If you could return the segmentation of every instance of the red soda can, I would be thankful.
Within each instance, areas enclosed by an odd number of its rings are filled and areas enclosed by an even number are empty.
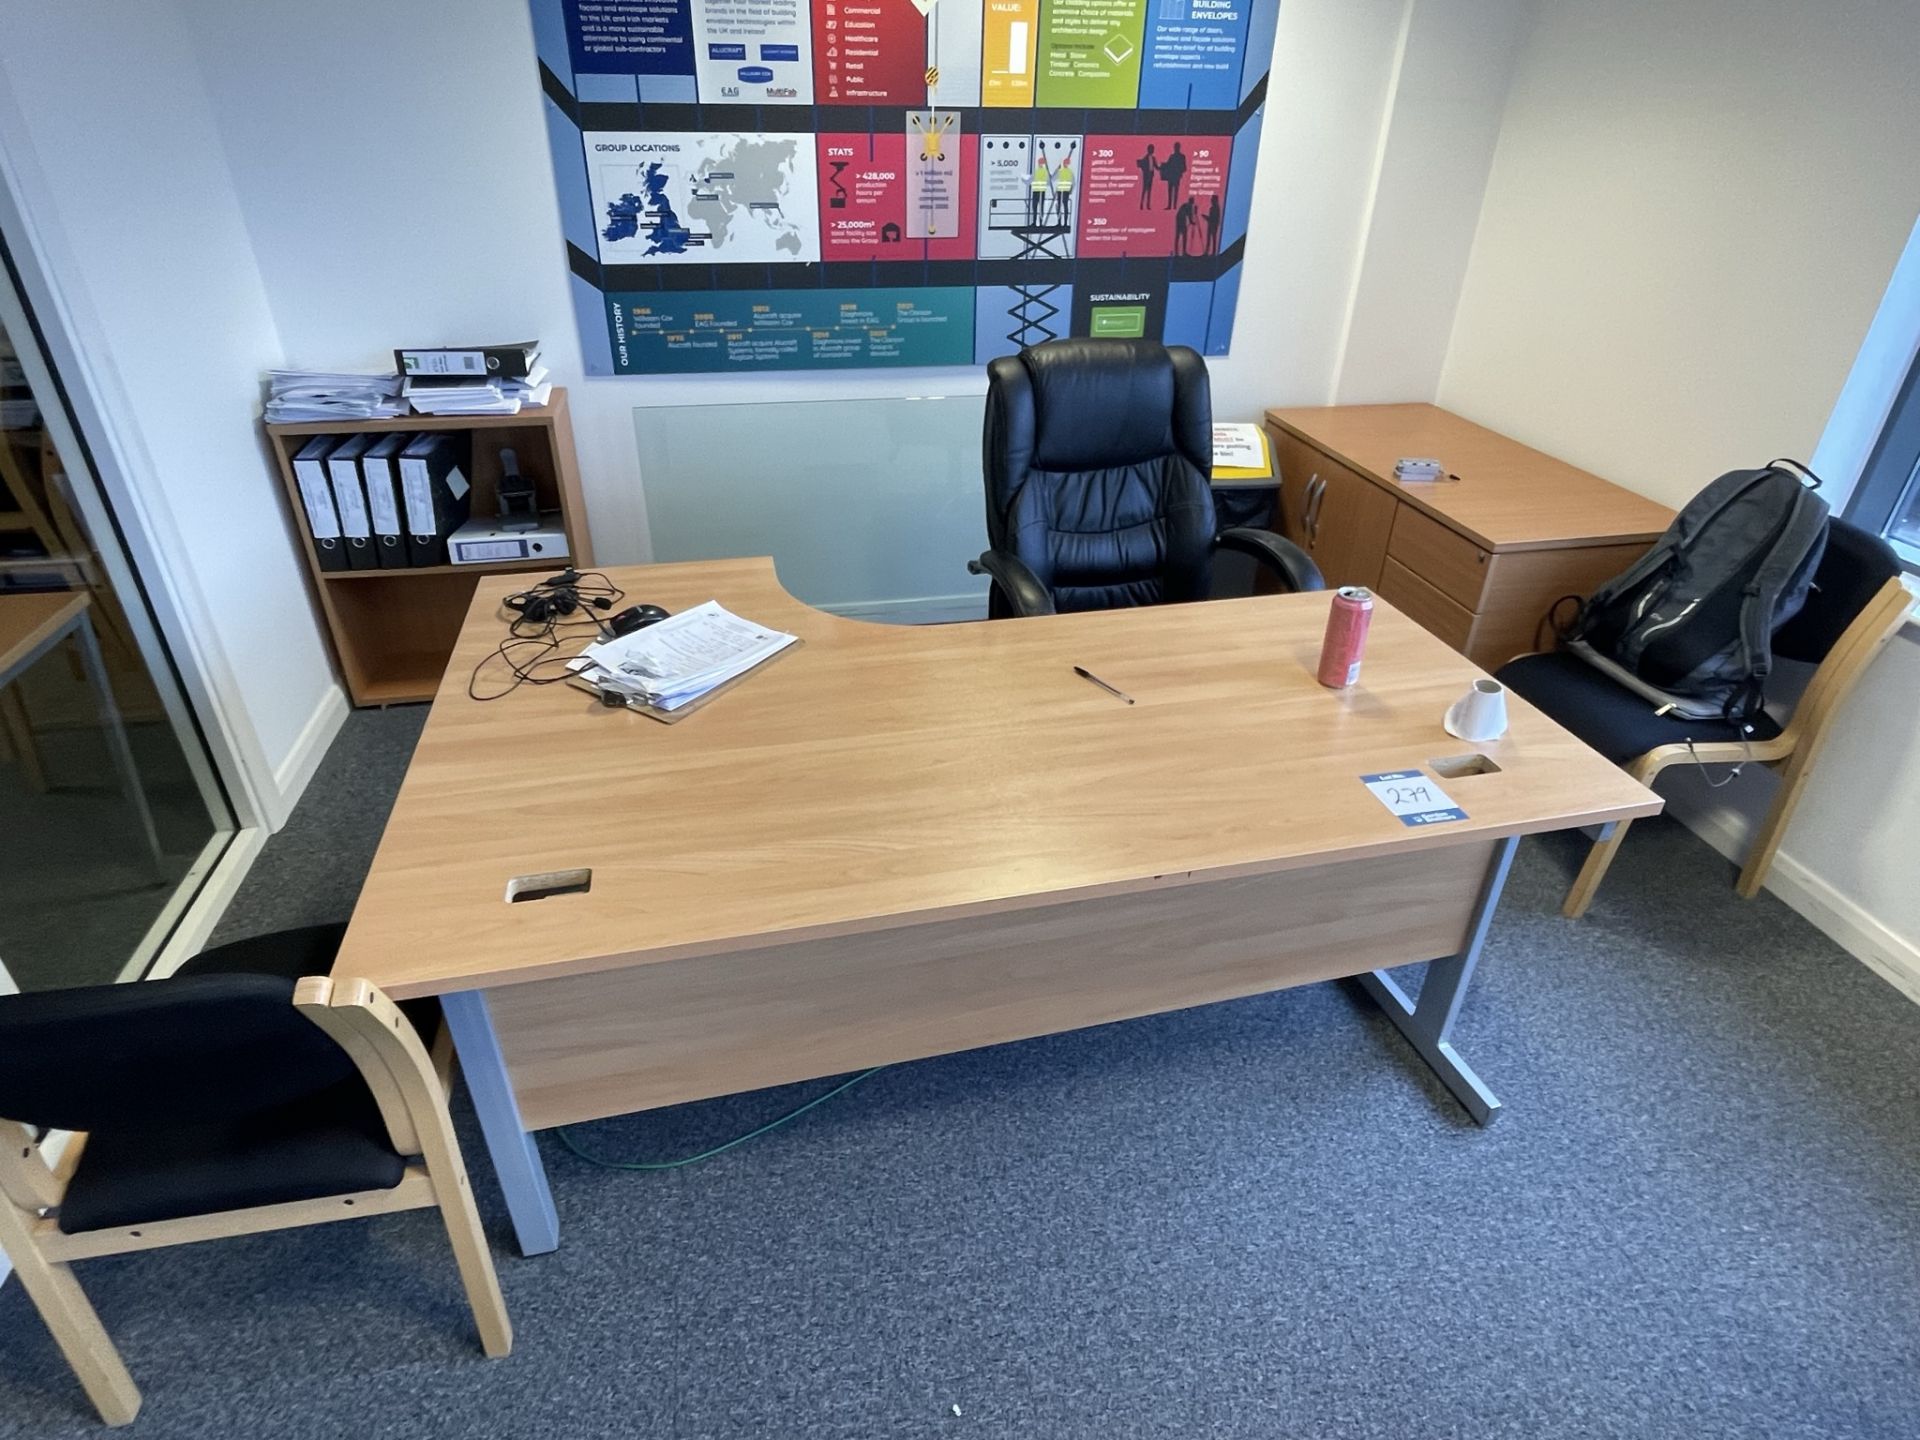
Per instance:
[[[1336,590],[1332,603],[1317,674],[1319,683],[1330,688],[1346,688],[1358,680],[1373,607],[1372,593],[1366,587],[1348,586]]]

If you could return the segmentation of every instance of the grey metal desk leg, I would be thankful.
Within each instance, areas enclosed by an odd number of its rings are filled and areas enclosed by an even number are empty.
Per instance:
[[[557,1214],[534,1136],[525,1130],[483,991],[471,990],[441,996],[441,1004],[490,1155],[503,1190],[520,1249],[525,1256],[551,1252],[558,1247]]]
[[[151,811],[142,787],[123,721],[113,694],[96,635],[84,610],[76,619],[75,631],[79,640],[83,662],[96,693],[100,720],[125,798],[136,814],[148,852],[157,873],[164,875],[163,857]]]
[[[1500,1111],[1500,1102],[1457,1053],[1447,1038],[1475,968],[1518,846],[1518,836],[1508,838],[1498,844],[1473,915],[1466,948],[1455,955],[1429,962],[1416,1005],[1387,971],[1378,970],[1357,977],[1409,1042],[1480,1125],[1488,1125]]]

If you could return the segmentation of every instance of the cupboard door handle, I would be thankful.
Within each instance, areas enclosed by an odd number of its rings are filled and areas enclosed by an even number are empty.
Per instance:
[[[1327,481],[1316,472],[1309,483],[1307,506],[1304,519],[1309,545],[1317,543],[1320,509],[1327,487]]]

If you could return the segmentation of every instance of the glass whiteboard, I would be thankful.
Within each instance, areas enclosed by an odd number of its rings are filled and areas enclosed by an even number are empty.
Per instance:
[[[985,396],[978,395],[642,407],[635,410],[635,427],[654,559],[663,562],[771,554],[785,588],[808,604],[874,619],[925,620],[985,615],[986,580],[968,575],[965,565],[986,547],[980,458]]]

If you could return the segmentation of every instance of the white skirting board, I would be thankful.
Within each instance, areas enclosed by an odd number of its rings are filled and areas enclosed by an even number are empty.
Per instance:
[[[1788,855],[1777,856],[1766,887],[1811,923],[1916,1003],[1920,1003],[1920,950]]]
[[[1920,948],[1896,933],[1785,851],[1777,854],[1763,887],[1916,1003],[1920,1003]],[[1679,808],[1670,804],[1668,812],[1736,865],[1745,857],[1750,827],[1742,816],[1724,807]]]
[[[184,962],[202,950],[268,839],[264,828],[252,827],[237,832],[191,907],[183,917],[148,972],[146,979],[164,978],[173,974]]]
[[[338,685],[330,687],[312,713],[289,752],[274,769],[270,785],[260,787],[261,820],[269,832],[276,832],[283,827],[344,723],[350,710],[345,693]]]

